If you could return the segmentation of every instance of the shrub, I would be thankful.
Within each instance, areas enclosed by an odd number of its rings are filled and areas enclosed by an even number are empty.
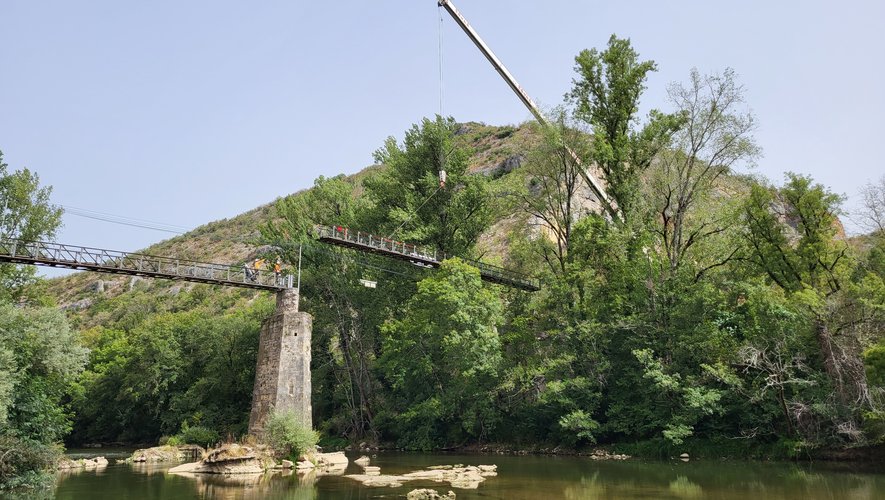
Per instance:
[[[165,442],[161,439],[159,445],[175,446],[180,446],[188,443],[186,441],[181,435],[177,435],[173,436],[167,436]]]
[[[184,442],[178,444],[195,444],[206,447],[219,441],[220,437],[216,431],[202,426],[191,426],[183,425],[180,433],[174,436]],[[170,445],[175,445],[171,443],[166,443]]]
[[[45,489],[52,485],[54,477],[52,473],[55,469],[58,461],[61,457],[61,450],[58,446],[46,445],[32,440],[6,435],[0,437],[0,491],[7,491],[15,489]]]
[[[279,456],[297,459],[301,454],[315,446],[319,438],[318,433],[304,423],[296,413],[291,411],[273,412],[268,419],[265,431],[265,440]]]

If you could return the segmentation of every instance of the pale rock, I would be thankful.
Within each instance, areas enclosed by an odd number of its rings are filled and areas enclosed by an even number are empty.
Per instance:
[[[317,453],[316,456],[317,461],[316,464],[318,466],[348,464],[349,460],[343,452],[332,452],[330,453]]]
[[[407,500],[442,500],[455,499],[456,497],[455,492],[449,491],[446,495],[442,495],[435,490],[431,489],[417,489],[409,492],[407,495]]]

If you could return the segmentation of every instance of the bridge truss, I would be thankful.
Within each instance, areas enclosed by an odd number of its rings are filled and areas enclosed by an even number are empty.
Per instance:
[[[264,269],[254,270],[245,265],[241,266],[201,262],[142,254],[101,249],[47,242],[32,242],[5,238],[0,240],[0,262],[37,265],[109,273],[150,277],[264,290],[275,291],[293,287],[293,276],[287,273],[275,274],[272,270]]]
[[[318,240],[322,242],[366,252],[373,253],[409,262],[423,267],[436,268],[440,266],[441,262],[450,256],[431,248],[401,242],[357,231],[353,231],[337,226],[317,226],[315,229]],[[540,281],[497,266],[465,259],[467,263],[479,269],[482,279],[486,281],[528,291],[540,291]]]

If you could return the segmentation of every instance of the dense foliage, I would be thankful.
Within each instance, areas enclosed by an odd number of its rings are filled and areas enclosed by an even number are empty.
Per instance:
[[[41,305],[48,302],[32,268],[3,263],[0,267],[0,407],[0,490],[46,487],[51,481],[50,471],[54,470],[61,448],[57,445],[72,428],[68,403],[74,382],[86,362],[87,350],[80,346],[62,311]],[[61,211],[47,202],[51,188],[39,186],[39,177],[26,169],[9,173],[0,153],[0,236],[37,240],[52,237],[59,224]]]
[[[841,199],[806,176],[790,174],[781,186],[746,173],[761,153],[753,137],[755,122],[733,71],[704,75],[697,71],[667,88],[671,109],[639,119],[640,99],[655,62],[641,60],[629,40],[612,37],[607,47],[578,54],[573,88],[547,127],[485,128],[468,149],[469,127],[444,117],[426,118],[405,132],[402,142],[390,137],[374,155],[379,165],[353,177],[318,178],[311,190],[282,198],[233,245],[257,247],[247,258],[281,256],[288,266],[302,265],[301,308],[313,314],[312,365],[314,419],[325,445],[367,441],[414,449],[437,449],[489,442],[548,447],[610,443],[648,454],[710,449],[716,454],[794,455],[818,448],[879,444],[885,440],[885,208],[885,182],[867,186],[861,217],[870,234],[847,239],[841,227]],[[261,322],[271,314],[274,300],[262,292],[134,280],[109,292],[93,291],[78,297],[81,309],[71,308],[73,331],[62,313],[38,307],[46,297],[22,267],[0,268],[7,289],[0,310],[0,421],[4,426],[0,446],[27,448],[22,464],[50,455],[53,443],[128,442],[209,443],[246,433]],[[334,225],[430,246],[454,256],[433,269],[319,244],[312,238],[315,224]],[[16,174],[26,217],[37,236],[52,236],[58,218],[32,174]],[[476,257],[542,278],[543,289],[533,294],[488,284],[468,261]],[[317,436],[282,414],[272,421],[271,437],[290,454],[310,445]],[[508,150],[518,167],[472,173],[471,158],[491,158],[488,142],[516,137]],[[596,167],[613,200],[611,211],[595,200],[583,177],[587,164]],[[20,476],[24,468],[0,461],[0,473]]]

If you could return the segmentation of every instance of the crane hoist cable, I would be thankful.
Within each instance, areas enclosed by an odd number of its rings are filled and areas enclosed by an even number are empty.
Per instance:
[[[439,115],[444,117],[444,109],[443,105],[444,99],[443,59],[443,21],[442,8],[438,4],[438,14],[439,18],[438,25],[438,65],[439,87]]]

